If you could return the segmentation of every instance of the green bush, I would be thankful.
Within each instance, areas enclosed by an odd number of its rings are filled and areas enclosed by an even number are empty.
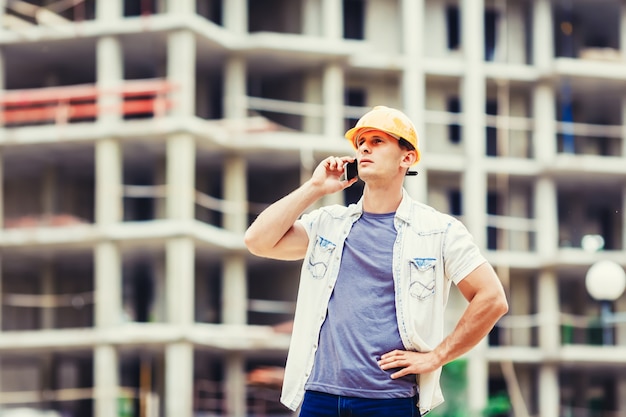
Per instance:
[[[438,407],[428,414],[428,417],[473,417],[468,409],[467,384],[467,359],[458,359],[442,367],[441,383],[444,396],[446,400],[442,405]],[[488,399],[488,403],[482,413],[483,417],[496,417],[507,416],[511,410],[511,405],[507,394],[503,392],[493,396]]]

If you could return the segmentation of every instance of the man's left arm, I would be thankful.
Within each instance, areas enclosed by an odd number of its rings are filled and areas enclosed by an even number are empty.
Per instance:
[[[395,379],[408,374],[421,374],[433,371],[459,357],[473,348],[489,333],[499,318],[508,312],[508,305],[503,287],[497,275],[489,263],[484,262],[456,285],[463,295],[470,302],[454,330],[431,352],[418,352],[395,350],[382,355],[378,365],[384,370],[400,368],[400,370],[390,376]]]

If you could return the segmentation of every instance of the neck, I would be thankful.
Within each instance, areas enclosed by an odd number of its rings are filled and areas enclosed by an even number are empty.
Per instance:
[[[379,214],[395,212],[400,204],[402,197],[402,186],[396,187],[392,186],[386,187],[373,187],[366,184],[363,194],[363,210],[370,213],[375,213]]]

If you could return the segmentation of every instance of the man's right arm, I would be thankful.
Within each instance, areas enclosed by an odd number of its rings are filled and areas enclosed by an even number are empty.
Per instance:
[[[286,260],[294,260],[301,259],[305,256],[309,240],[306,230],[296,221],[304,211],[324,195],[339,191],[353,184],[357,179],[341,182],[340,177],[343,172],[343,164],[355,158],[349,157],[329,157],[320,163],[315,170],[311,179],[294,191],[271,205],[261,213],[245,233],[245,243],[250,252],[258,256]]]

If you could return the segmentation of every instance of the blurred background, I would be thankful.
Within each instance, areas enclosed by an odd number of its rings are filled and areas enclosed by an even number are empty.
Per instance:
[[[407,177],[405,187],[413,197],[463,220],[504,282],[511,309],[481,345],[443,369],[446,404],[432,412],[433,416],[606,417],[626,416],[626,298],[623,294],[626,253],[626,2],[619,0],[0,0],[0,223],[0,417],[228,417],[293,415],[278,402],[301,264],[253,258],[243,246],[243,232],[261,210],[305,181],[322,158],[354,152],[342,135],[364,113],[378,103],[400,108],[416,122],[423,156],[416,177]],[[326,199],[319,204],[352,203],[360,197],[362,182]],[[449,301],[449,331],[466,304],[454,290]]]

